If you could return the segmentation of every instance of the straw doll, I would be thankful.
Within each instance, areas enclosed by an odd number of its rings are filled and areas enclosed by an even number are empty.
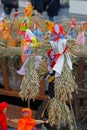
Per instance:
[[[36,67],[35,64],[36,57],[33,51],[33,48],[37,48],[38,46],[38,42],[37,44],[36,38],[32,32],[30,31],[32,30],[27,29],[26,32],[25,37],[24,41],[25,39],[24,45],[21,47],[23,47],[22,54],[22,60],[23,64],[20,69],[19,71],[18,69],[17,73],[20,75],[23,75],[23,77],[20,88],[22,89],[20,90],[19,94],[21,98],[26,100],[35,99],[36,96],[39,92],[40,83],[38,74],[35,67]]]
[[[70,38],[74,38],[75,36],[75,30],[77,23],[76,24],[76,19],[74,17],[71,22],[69,24],[68,32],[67,33],[67,37]]]
[[[10,121],[18,124],[18,130],[38,130],[38,128],[36,128],[36,125],[39,124],[48,123],[48,121],[38,120],[32,118],[32,110],[29,108],[23,108],[22,111],[22,118],[20,119],[9,119]]]
[[[77,41],[80,45],[84,45],[85,43],[85,28],[83,24],[80,25],[80,30],[77,37]]]
[[[32,12],[33,8],[31,3],[29,2],[28,1],[28,6],[25,8],[24,13],[25,14],[20,25],[18,32],[19,35],[24,35],[26,31],[26,29],[29,29],[30,27],[30,21],[32,14]]]
[[[41,41],[43,39],[43,35],[41,29],[38,24],[37,20],[35,20],[34,23],[34,27],[33,31],[35,36],[36,36],[37,41]]]
[[[63,25],[59,24],[54,24],[54,27],[53,27],[51,32],[52,34],[49,40],[52,49],[51,49],[47,51],[48,61],[48,67],[49,75],[50,75],[48,79],[49,83],[49,95],[50,99],[48,107],[48,118],[51,126],[52,126],[56,125],[58,129],[61,128],[61,121],[64,125],[68,124],[70,129],[71,130],[73,130],[72,122],[72,118],[70,112],[70,110],[67,104],[66,103],[67,100],[70,100],[70,102],[72,98],[72,94],[74,91],[74,87],[73,87],[75,82],[72,75],[72,64],[71,57],[69,51],[70,51],[70,47],[67,43],[67,39],[65,37],[64,28],[63,30]],[[71,48],[73,48],[72,46]]]

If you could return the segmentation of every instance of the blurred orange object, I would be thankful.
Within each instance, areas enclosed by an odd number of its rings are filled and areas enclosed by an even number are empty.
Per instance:
[[[6,29],[2,31],[2,39],[7,40],[10,38],[10,33],[8,29]]]
[[[18,42],[18,41],[14,39],[11,37],[10,37],[7,42],[7,47],[16,47]]]

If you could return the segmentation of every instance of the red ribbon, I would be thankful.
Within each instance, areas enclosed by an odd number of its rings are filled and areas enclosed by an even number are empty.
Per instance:
[[[58,35],[54,38],[54,41],[58,41],[60,39]]]
[[[51,68],[53,68],[56,63],[57,59],[62,55],[65,54],[66,50],[67,52],[68,46],[66,46],[64,50],[60,55],[60,53],[56,54],[54,54],[54,59],[52,63],[51,64]]]

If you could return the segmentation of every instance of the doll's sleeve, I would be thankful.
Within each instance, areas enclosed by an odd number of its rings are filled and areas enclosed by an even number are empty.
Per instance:
[[[34,119],[32,119],[32,122],[33,126],[36,126],[36,120]]]
[[[6,122],[3,122],[0,126],[1,129],[0,130],[7,130],[7,126]]]

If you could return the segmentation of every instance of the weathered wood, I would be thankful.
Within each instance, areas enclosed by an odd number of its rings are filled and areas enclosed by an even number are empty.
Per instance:
[[[80,57],[78,67],[78,80],[79,86],[81,89],[84,85],[85,84],[81,81],[83,81],[84,73],[84,58],[82,57]]]
[[[14,90],[10,90],[0,89],[0,95],[10,96],[15,97],[19,97],[19,92]],[[49,96],[45,95],[38,94],[35,99],[38,100],[42,100],[42,101],[48,98],[48,97]]]
[[[45,87],[44,79],[42,79],[40,83],[40,93],[41,95],[45,95],[45,90],[44,85]]]
[[[15,97],[19,97],[19,92],[18,91],[10,90],[0,89],[0,95],[11,96]]]
[[[78,88],[78,91],[87,93],[87,89],[82,88]]]
[[[4,88],[6,90],[10,90],[8,77],[7,69],[6,60],[4,59],[3,58],[1,62],[2,70],[2,74],[3,78]]]

